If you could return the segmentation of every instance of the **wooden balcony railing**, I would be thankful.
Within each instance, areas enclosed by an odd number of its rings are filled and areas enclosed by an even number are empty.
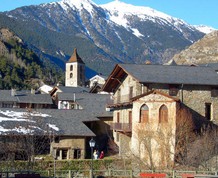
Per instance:
[[[111,123],[110,126],[111,130],[121,131],[126,132],[132,132],[132,124],[130,123]]]

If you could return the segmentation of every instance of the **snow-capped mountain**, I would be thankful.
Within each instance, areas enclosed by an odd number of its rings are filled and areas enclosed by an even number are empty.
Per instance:
[[[124,62],[125,63],[143,63],[147,60],[156,63],[162,63],[168,60],[177,52],[183,49],[204,36],[205,35],[193,26],[188,24],[181,19],[175,18],[163,13],[147,7],[134,6],[117,0],[104,5],[98,5],[90,0],[62,0],[62,1],[43,4],[36,6],[27,6],[4,13],[9,17],[19,22],[26,24],[25,28],[35,34],[27,38],[24,34],[24,39],[37,49],[56,58],[60,58],[64,61],[63,56],[72,55],[73,48],[77,48],[84,61],[92,68],[96,69],[97,64],[99,72],[105,73],[104,68],[101,72],[101,68],[106,63],[112,66],[116,63]],[[32,39],[34,35],[46,39],[46,42],[49,47],[44,44],[38,44],[39,42]],[[62,51],[61,56],[59,55],[58,51]]]
[[[149,7],[135,6],[121,2],[122,1],[113,1],[113,2],[100,6],[105,9],[109,12],[109,19],[119,25],[121,25],[128,29],[133,31],[138,37],[143,36],[138,30],[137,28],[132,27],[132,23],[128,19],[128,15],[129,17],[133,16],[137,16],[141,21],[151,21],[160,25],[164,25],[173,26],[179,31],[182,32],[184,27],[188,28],[193,31],[195,27],[188,24],[182,20],[177,18],[175,18],[164,13],[155,10]],[[190,39],[188,38],[187,38],[188,41]],[[134,27],[134,23],[133,21],[133,25]],[[186,38],[185,35],[183,36]]]
[[[201,32],[205,33],[206,34],[213,32],[213,31],[218,30],[214,28],[209,26],[201,25],[194,25],[195,28]]]

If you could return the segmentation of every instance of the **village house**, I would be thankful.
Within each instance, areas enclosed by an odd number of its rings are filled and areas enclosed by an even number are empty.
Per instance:
[[[90,153],[90,149],[88,143],[92,136],[96,141],[96,149],[107,151],[107,143],[108,139],[112,137],[112,133],[110,130],[110,124],[112,120],[112,112],[108,112],[105,108],[106,104],[110,99],[110,95],[101,95],[86,93],[78,93],[74,94],[64,93],[59,93],[57,98],[61,98],[61,101],[65,101],[71,103],[75,103],[73,108],[71,104],[71,108],[61,108],[62,106],[60,105],[59,111],[55,110],[56,111],[51,113],[53,116],[55,112],[60,117],[64,117],[59,122],[57,121],[53,122],[58,126],[63,125],[63,128],[62,132],[64,133],[67,131],[64,127],[69,128],[70,133],[68,134],[57,134],[59,140],[51,142],[51,154],[54,150],[58,160],[59,159],[82,159],[87,158],[90,156],[86,153]]]
[[[105,82],[107,78],[107,77],[100,74],[98,74],[89,79],[89,87],[91,88],[97,84],[103,85]]]
[[[53,106],[53,102],[49,94],[43,94],[36,92],[33,88],[31,91],[25,90],[17,91],[16,89],[12,89],[10,90],[0,90],[0,108],[41,108],[52,108]]]
[[[113,130],[114,139],[119,148],[119,156],[134,156],[141,159],[149,168],[160,167],[166,167],[173,166],[187,155],[187,151],[185,154],[185,146],[189,144],[188,142],[193,142],[195,135],[202,129],[212,125],[215,127],[218,122],[218,99],[217,101],[218,77],[217,72],[212,67],[189,66],[153,65],[121,64],[117,64],[103,87],[104,92],[114,92],[114,103],[108,103],[108,107],[114,110],[113,115],[113,123],[111,126]],[[187,134],[190,139],[184,144],[184,138]],[[184,137],[178,137],[182,135]]]
[[[70,87],[59,85],[61,86],[55,86],[50,92],[51,97],[54,102],[56,105],[56,106],[60,105],[58,104],[58,100],[57,95],[60,93],[64,93],[71,94],[73,97],[75,93],[89,93],[90,89],[90,88],[83,87],[77,86],[79,87]]]
[[[52,154],[57,160],[66,159],[79,159],[90,158],[90,148],[88,144],[89,140],[94,137],[96,141],[96,146],[101,150],[107,151],[107,142],[108,138],[113,136],[108,132],[109,128],[109,124],[112,119],[112,114],[106,111],[103,104],[103,107],[99,101],[94,111],[84,109],[82,110],[69,110],[47,109],[34,109],[32,110],[28,109],[0,108],[0,129],[1,139],[0,146],[1,144],[0,154],[6,156],[13,156],[18,159],[18,155],[24,154],[26,155],[22,157],[26,157],[39,154]],[[29,146],[27,145],[33,142],[28,142],[26,146],[17,150],[18,146],[14,146],[9,148],[8,144],[12,141],[13,145],[18,144],[14,139],[21,141],[22,137],[27,138],[28,136],[37,141],[33,144],[38,147],[34,149],[35,152],[28,156],[29,150],[24,148]],[[24,139],[22,144],[25,145],[26,140]],[[40,149],[36,149],[40,146]]]
[[[82,159],[91,157],[91,151],[88,143],[93,137],[96,142],[96,149],[107,153],[108,149],[108,140],[112,138],[112,131],[110,130],[110,126],[112,119],[112,112],[106,110],[106,105],[111,99],[110,95],[106,94],[97,94],[89,93],[90,88],[84,87],[84,71],[85,64],[79,56],[75,48],[74,53],[70,59],[66,64],[66,80],[67,86],[58,85],[51,88],[42,89],[42,93],[34,90],[28,91],[24,90],[18,91],[14,89],[10,90],[0,90],[0,146],[1,144],[0,154],[3,159],[13,158],[18,159],[26,159],[30,156],[38,154],[50,154],[56,159],[60,160],[65,159]],[[35,142],[36,142],[37,148],[33,149],[37,152],[31,153],[32,146],[25,142],[27,137]]]

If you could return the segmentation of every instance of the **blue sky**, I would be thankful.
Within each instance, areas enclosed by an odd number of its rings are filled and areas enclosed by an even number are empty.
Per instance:
[[[202,24],[213,27],[217,29],[218,29],[218,9],[217,11],[218,4],[218,0],[120,0],[122,1],[131,4],[139,6],[148,6],[172,16],[183,19],[184,20],[188,23],[194,25],[198,25]],[[57,1],[59,0],[0,0],[1,4],[0,5],[0,11],[5,11],[14,9],[14,8],[26,5],[35,5],[37,4]],[[113,1],[111,0],[92,0],[97,4],[103,4]]]

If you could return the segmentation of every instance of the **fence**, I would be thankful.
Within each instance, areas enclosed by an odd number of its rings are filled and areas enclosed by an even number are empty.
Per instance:
[[[148,173],[165,173],[167,178],[183,178],[185,174],[200,175],[200,177],[218,177],[217,171],[188,171],[168,170],[158,170],[154,171],[148,170],[142,170],[135,172],[132,170],[115,170],[110,169],[106,170],[93,170],[93,175],[97,178],[107,178],[111,177],[116,178],[116,177],[123,178],[139,178],[141,172]],[[90,178],[91,176],[91,170],[60,170],[54,171],[51,170],[47,171],[39,171],[33,172],[39,174],[43,178]],[[21,174],[32,173],[32,172],[23,171],[15,172],[17,171],[11,172],[13,171],[9,172],[0,172],[0,177],[5,178],[14,178],[16,174]]]

